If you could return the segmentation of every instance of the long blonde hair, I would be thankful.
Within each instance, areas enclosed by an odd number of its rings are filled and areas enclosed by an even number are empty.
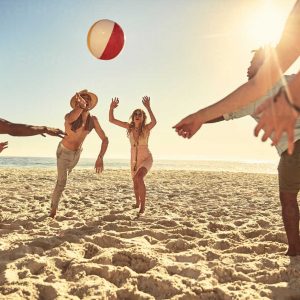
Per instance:
[[[131,132],[134,128],[135,126],[134,121],[134,117],[137,112],[140,112],[142,114],[143,118],[142,124],[141,124],[139,132],[139,136],[145,134],[146,124],[147,115],[146,114],[142,109],[135,109],[132,113],[129,120],[129,127],[127,131],[128,138]]]

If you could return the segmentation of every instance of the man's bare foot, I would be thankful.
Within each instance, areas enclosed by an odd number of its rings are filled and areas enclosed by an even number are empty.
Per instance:
[[[285,255],[290,256],[295,256],[300,255],[300,247],[293,246],[289,246],[289,247]]]
[[[53,218],[54,219],[56,214],[56,210],[54,209],[52,209],[49,215],[49,217]]]

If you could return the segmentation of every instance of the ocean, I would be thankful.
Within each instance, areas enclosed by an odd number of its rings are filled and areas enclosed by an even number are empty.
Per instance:
[[[270,162],[249,162],[227,161],[201,160],[154,160],[153,170],[185,170],[210,171],[225,172],[223,171],[236,172],[257,173],[276,174],[277,172],[277,164]],[[0,167],[26,168],[56,168],[56,158],[38,157],[16,157],[0,156]],[[104,159],[104,165],[105,169],[129,169],[129,160],[123,159]],[[95,159],[87,158],[81,158],[76,168],[94,168]]]

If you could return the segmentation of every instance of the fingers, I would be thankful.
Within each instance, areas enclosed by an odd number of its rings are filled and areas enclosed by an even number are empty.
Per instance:
[[[269,127],[263,130],[265,131],[264,133],[261,140],[264,142],[270,137],[274,129],[275,128]]]
[[[142,101],[143,105],[147,107],[148,106],[150,106],[150,97],[146,96],[144,96],[143,98],[142,96]]]
[[[94,166],[96,173],[101,173],[103,171],[104,167],[103,166],[103,162],[102,161],[98,162],[98,158],[95,164],[95,168]]]
[[[103,167],[95,167],[95,170],[97,174],[102,173],[103,169]]]
[[[265,131],[261,139],[263,143],[264,142],[269,138],[270,138],[273,132],[277,132],[273,126],[271,125],[273,124],[266,123],[264,119],[261,119],[259,123],[257,125],[254,130],[254,134],[257,138],[261,130]],[[276,145],[275,144],[273,139],[272,145]]]
[[[47,128],[44,133],[43,133],[40,135],[47,136],[44,134],[47,134],[51,136],[56,136],[62,138],[67,135],[65,132],[59,129],[51,128]]]
[[[116,97],[114,98],[112,98],[111,104],[113,108],[116,108],[117,107],[119,103],[119,99]]]
[[[174,128],[178,135],[183,137],[184,138],[190,138],[192,135],[190,131],[187,127],[185,123],[182,121],[180,121],[180,122],[173,126],[172,128]]]
[[[188,130],[180,129],[178,130],[176,130],[176,131],[178,135],[183,137],[184,138],[191,138],[193,134]]]
[[[171,127],[173,128],[177,131],[180,129],[183,124],[183,120],[180,121],[180,122],[173,126]]]
[[[182,137],[185,138],[189,138],[190,134],[189,132],[183,132]]]
[[[0,143],[0,151],[1,153],[4,149],[8,148],[8,142],[7,141],[5,142]]]
[[[272,146],[275,145],[277,145],[281,137],[283,132],[283,128],[278,128],[275,132],[273,138]]]
[[[263,119],[261,119],[257,125],[254,130],[254,134],[257,138],[258,136],[260,131],[264,126],[265,125],[263,121]]]

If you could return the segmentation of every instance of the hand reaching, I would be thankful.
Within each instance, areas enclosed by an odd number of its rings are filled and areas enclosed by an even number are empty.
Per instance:
[[[44,132],[42,134],[44,137],[46,133],[47,134],[51,136],[57,136],[62,138],[67,134],[61,130],[57,128],[55,128],[45,127]]]
[[[262,138],[262,141],[266,141],[273,134],[272,140],[273,140],[272,145],[276,145],[279,141],[283,133],[286,132],[288,139],[288,153],[292,155],[294,148],[294,131],[295,125],[298,115],[294,108],[290,105],[288,101],[290,101],[285,91],[281,89],[279,93],[274,98],[270,98],[258,107],[255,114],[262,114],[259,122],[255,128],[254,133],[257,137],[262,128],[265,132]]]
[[[0,142],[0,153],[5,149],[8,147],[8,142],[7,141],[5,142]]]
[[[113,97],[110,105],[111,110],[112,109],[116,109],[114,108],[118,107],[119,103],[119,100],[116,96],[114,99]]]
[[[173,127],[178,134],[178,135],[183,137],[184,138],[191,138],[201,127],[203,123],[199,117],[198,118],[196,113],[195,113],[186,117],[179,122],[179,123],[174,126]]]
[[[150,108],[150,97],[146,96],[145,95],[142,99],[142,102],[146,109],[149,110]]]

